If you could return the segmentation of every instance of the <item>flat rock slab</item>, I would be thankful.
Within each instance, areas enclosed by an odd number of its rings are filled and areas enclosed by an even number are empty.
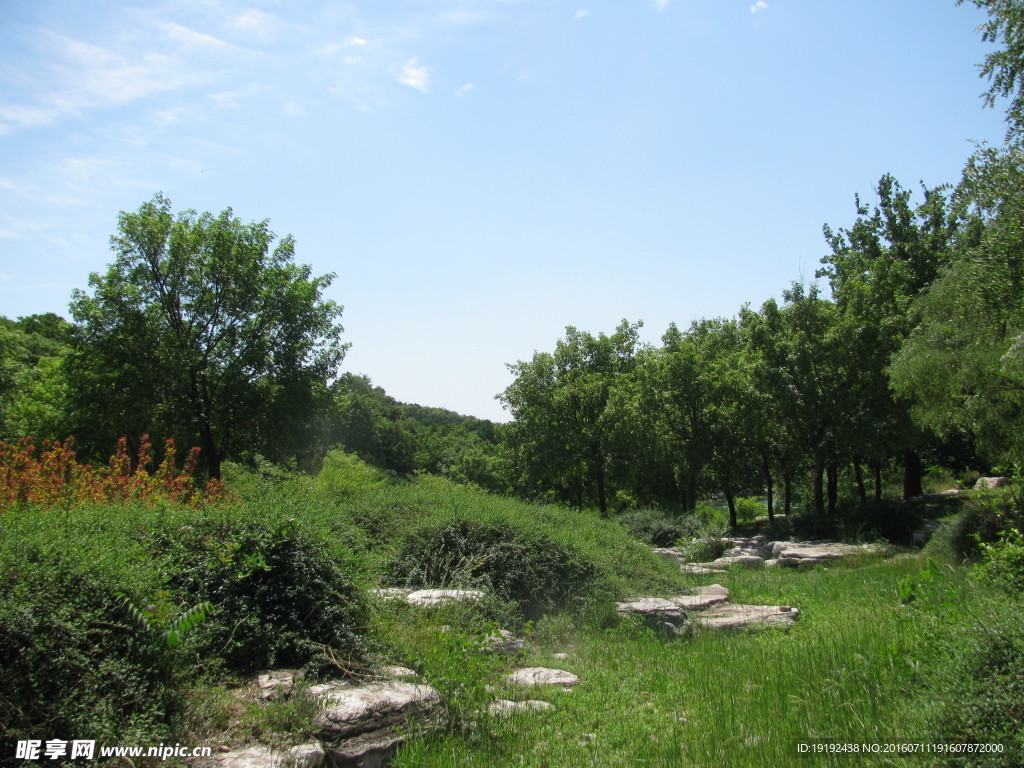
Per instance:
[[[672,562],[686,562],[686,552],[677,547],[668,547],[666,548],[654,548],[653,553],[667,559]]]
[[[532,686],[537,685],[557,685],[567,688],[574,686],[579,682],[579,677],[569,672],[550,668],[534,667],[532,668],[522,668],[514,671],[507,676],[507,680],[512,684]]]
[[[764,566],[764,559],[758,555],[739,555],[735,556],[724,556],[704,565],[711,568],[720,568],[729,567],[737,565],[749,568],[760,568]]]
[[[533,712],[553,710],[555,706],[546,701],[532,700],[515,701],[502,699],[498,699],[491,703],[488,708],[489,713],[493,716],[498,717],[504,717],[526,712]]]
[[[257,681],[260,697],[265,700],[277,699],[287,697],[293,690],[297,679],[300,675],[299,670],[270,670],[257,676]]]
[[[324,744],[330,758],[336,765],[377,766],[412,733],[442,727],[447,724],[447,718],[438,692],[432,687],[394,680],[382,683],[360,686],[325,684],[310,689],[323,700],[325,708],[316,721],[316,735]]]
[[[644,616],[654,616],[669,621],[683,619],[685,615],[680,605],[670,599],[650,597],[642,597],[616,603],[616,608],[620,615],[629,615],[634,614]]]
[[[452,602],[475,602],[484,599],[484,593],[479,590],[433,589],[423,589],[409,593],[405,599],[409,604],[423,606],[432,606]]]
[[[713,567],[709,564],[683,563],[680,568],[681,572],[696,575],[702,575],[721,574],[726,573],[726,569]]]
[[[196,768],[319,768],[325,764],[326,752],[318,743],[297,746],[284,750],[275,750],[262,746],[253,746],[222,753],[206,758],[201,758],[187,764]]]
[[[386,600],[404,600],[415,590],[410,588],[389,587],[391,588],[381,588],[368,590],[370,595]]]
[[[772,557],[780,560],[780,565],[793,565],[790,561],[799,559],[820,561],[837,559],[870,551],[870,547],[823,541],[814,542],[774,542],[772,550]]]
[[[773,626],[787,628],[793,625],[800,612],[797,608],[786,606],[771,606],[722,603],[698,614],[693,617],[693,623],[699,627],[721,630],[739,630]]]
[[[974,485],[974,490],[989,489],[1004,487],[1009,484],[1009,478],[1005,477],[980,477]]]

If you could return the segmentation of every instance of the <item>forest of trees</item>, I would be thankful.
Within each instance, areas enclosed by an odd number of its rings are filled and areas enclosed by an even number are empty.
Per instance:
[[[852,223],[823,229],[827,249],[813,284],[795,283],[759,307],[742,306],[734,316],[668,326],[658,346],[640,343],[640,323],[624,320],[610,335],[568,327],[553,349],[509,366],[516,379],[499,397],[513,419],[507,426],[423,406],[399,403],[364,376],[339,372],[345,352],[339,306],[321,296],[333,275],[315,277],[308,266],[296,265],[291,237],[277,239],[265,222],[244,223],[231,214],[172,213],[170,202],[159,195],[119,220],[112,265],[73,296],[70,322],[51,313],[0,321],[0,439],[74,437],[81,458],[104,459],[122,434],[136,440],[144,433],[201,447],[206,476],[219,478],[223,461],[267,461],[309,471],[336,445],[393,474],[435,473],[496,491],[612,512],[649,505],[685,512],[709,494],[722,494],[736,522],[734,498],[754,490],[767,496],[769,515],[800,506],[824,519],[849,497],[862,504],[881,496],[887,478],[898,472],[905,498],[920,494],[927,466],[980,470],[1024,465],[1024,47],[1024,5],[1018,0],[970,0],[990,14],[982,36],[1000,47],[982,65],[990,106],[1007,98],[1007,136],[1002,146],[983,146],[967,161],[960,183],[911,191],[890,175],[881,176],[871,201],[856,196]]]

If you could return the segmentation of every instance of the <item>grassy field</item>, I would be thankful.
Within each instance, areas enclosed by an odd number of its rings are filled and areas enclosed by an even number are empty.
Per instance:
[[[889,561],[871,560],[801,573],[786,569],[734,570],[718,580],[731,589],[733,602],[794,605],[804,612],[793,630],[737,634],[703,633],[685,641],[667,641],[643,628],[628,623],[614,628],[540,627],[525,665],[555,666],[575,673],[582,679],[573,691],[515,692],[521,698],[540,696],[556,705],[554,711],[527,714],[506,720],[482,720],[469,731],[412,743],[399,754],[397,766],[680,766],[747,766],[850,765],[850,757],[800,757],[796,744],[819,740],[891,743],[940,741],[951,674],[1004,601],[972,579],[962,567],[941,567],[932,572],[920,557],[905,556]],[[941,765],[940,759],[873,757],[869,765]],[[912,584],[916,595],[908,605],[900,601]],[[553,659],[554,652],[568,652],[568,660]]]
[[[0,515],[0,741],[65,736],[109,743],[284,744],[307,741],[318,704],[307,696],[266,707],[238,696],[259,669],[302,666],[310,679],[366,674],[386,664],[408,665],[439,690],[453,719],[450,731],[407,743],[394,758],[397,768],[440,766],[718,766],[848,765],[849,757],[800,757],[796,745],[813,741],[899,743],[999,740],[1013,755],[973,762],[915,758],[871,758],[870,765],[1020,765],[1024,713],[1024,627],[1019,604],[938,548],[929,555],[871,556],[811,570],[734,570],[713,579],[732,590],[731,602],[795,606],[803,613],[792,630],[738,634],[701,633],[671,641],[615,613],[614,600],[644,595],[667,596],[712,580],[684,575],[617,524],[587,512],[524,503],[431,477],[396,482],[349,456],[332,454],[319,476],[265,476],[233,468],[234,502],[193,508],[160,502],[12,509]],[[379,585],[484,588],[490,596],[480,605],[423,610],[375,599],[368,590]],[[512,691],[502,681],[512,666],[554,666],[577,674],[581,681],[573,690]],[[500,625],[527,638],[527,655],[516,660],[480,653],[478,641]],[[554,710],[499,719],[483,713],[494,698],[545,698]],[[171,644],[167,636],[200,608],[203,617]],[[0,765],[16,765],[10,754],[0,754]]]

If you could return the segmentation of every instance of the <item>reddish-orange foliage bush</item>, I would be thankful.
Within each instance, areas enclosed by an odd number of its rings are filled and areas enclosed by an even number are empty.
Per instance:
[[[32,437],[25,437],[14,443],[0,442],[0,510],[24,503],[47,508],[83,502],[107,502],[135,500],[151,503],[162,500],[193,504],[224,500],[227,494],[218,480],[210,480],[204,488],[199,488],[195,480],[195,470],[200,448],[191,449],[180,471],[176,464],[176,448],[173,438],[165,441],[163,459],[153,472],[149,470],[154,464],[152,444],[148,435],[143,435],[134,470],[127,449],[127,440],[122,438],[106,466],[94,467],[76,461],[72,437],[62,441],[45,440],[38,448]]]

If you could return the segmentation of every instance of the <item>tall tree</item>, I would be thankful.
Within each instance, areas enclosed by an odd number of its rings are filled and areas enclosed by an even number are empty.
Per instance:
[[[618,377],[631,371],[635,364],[640,323],[631,324],[624,320],[611,336],[602,333],[597,336],[567,326],[565,338],[558,341],[554,353],[536,353],[530,362],[520,361],[509,367],[517,378],[499,397],[514,419],[509,435],[527,486],[543,490],[555,490],[564,499],[582,506],[589,499],[594,499],[603,517],[608,515],[609,470],[614,444],[613,420],[607,406]]]
[[[289,236],[277,242],[266,221],[243,223],[229,208],[217,216],[188,210],[174,216],[168,199],[158,194],[135,212],[122,212],[111,245],[116,257],[106,273],[90,275],[91,295],[76,290],[71,307],[76,325],[69,368],[84,426],[101,445],[118,434],[148,432],[176,436],[200,446],[208,475],[219,478],[222,459],[252,448],[270,455],[301,450],[302,437],[291,425],[309,425],[311,412],[328,405],[327,381],[336,374],[347,345],[341,343],[340,306],[321,297],[334,275],[312,277],[309,266],[294,264],[294,240]]]
[[[846,444],[857,469],[864,458],[876,465],[891,454],[901,457],[904,468],[904,497],[921,495],[922,464],[919,454],[925,438],[909,416],[909,403],[894,399],[886,370],[891,358],[912,329],[911,305],[948,262],[951,243],[956,231],[956,218],[951,214],[944,188],[925,189],[923,202],[913,207],[909,190],[904,190],[890,174],[881,177],[877,187],[878,203],[872,209],[857,198],[857,218],[852,227],[835,231],[826,225],[823,232],[833,252],[824,258],[817,276],[828,278],[841,321],[849,326],[850,356],[856,360],[854,410],[848,414]]]
[[[1024,0],[957,0],[957,6],[969,1],[989,14],[989,20],[980,27],[983,41],[1000,44],[1002,48],[987,55],[981,69],[981,76],[989,79],[991,85],[984,95],[987,106],[994,107],[999,97],[1009,98],[1010,102],[1007,110],[1008,138],[1020,138],[1024,133]]]

